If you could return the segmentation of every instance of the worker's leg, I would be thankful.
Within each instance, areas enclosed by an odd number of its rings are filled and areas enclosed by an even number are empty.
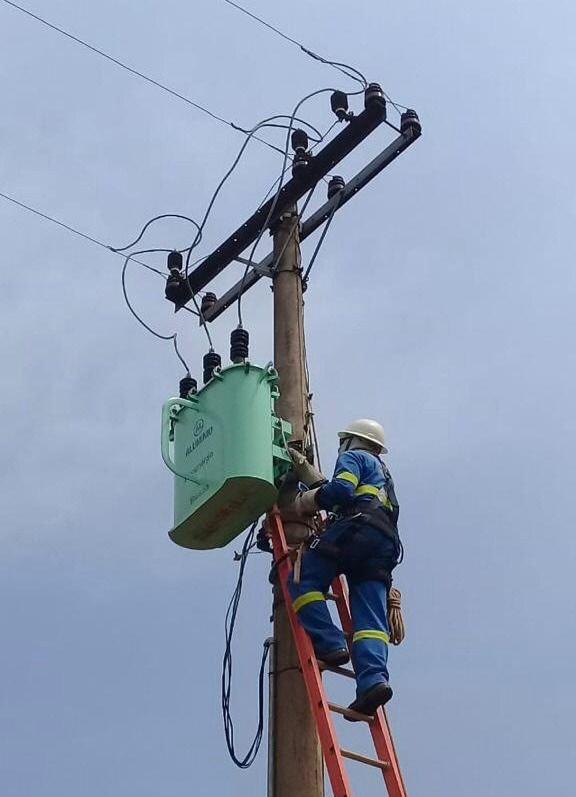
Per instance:
[[[321,553],[316,549],[308,549],[303,553],[299,583],[294,583],[293,572],[289,575],[288,588],[293,601],[293,607],[299,620],[311,638],[316,654],[319,658],[339,650],[346,649],[346,641],[342,632],[332,621],[324,596],[338,572],[338,566],[335,558]],[[329,530],[322,538],[325,546],[330,543],[333,536]]]
[[[387,589],[384,581],[374,580],[367,580],[350,584],[350,604],[354,634],[352,648],[352,659],[356,675],[358,696],[366,692],[378,683],[387,683],[389,678],[387,666],[389,635],[387,615]]]

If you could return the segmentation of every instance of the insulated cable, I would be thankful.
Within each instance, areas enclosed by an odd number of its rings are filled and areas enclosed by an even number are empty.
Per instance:
[[[185,275],[190,289],[190,293],[193,293],[190,283],[189,277],[190,261],[192,252],[199,242],[205,226],[207,222],[216,200],[221,190],[226,182],[235,170],[249,143],[259,129],[268,126],[273,120],[290,118],[290,125],[287,126],[288,132],[288,140],[299,105],[291,117],[283,114],[271,116],[263,120],[256,125],[248,132],[247,136],[231,166],[220,181],[209,202],[198,231],[188,250],[185,267]],[[282,171],[286,169],[287,153],[287,149],[282,153],[284,156]]]
[[[276,27],[242,6],[233,0],[223,0],[228,4],[234,7],[249,17],[271,30],[282,38],[298,47],[304,53],[315,60],[327,65],[331,66],[351,79],[360,82],[365,89],[368,85],[368,81],[360,71],[349,65],[327,59],[306,47],[299,41],[286,34]],[[386,92],[382,93],[400,115],[403,110],[408,110],[408,106],[403,105],[394,101]],[[356,74],[350,74],[352,72]]]
[[[151,334],[160,340],[173,341],[176,354],[185,367],[189,375],[190,371],[179,351],[177,345],[177,333],[175,332],[169,335],[162,334],[155,330],[141,318],[132,305],[128,296],[126,285],[126,274],[128,265],[135,255],[139,255],[153,253],[168,253],[174,250],[167,249],[158,248],[138,251],[125,256],[125,261],[122,269],[121,280],[123,297],[129,310],[138,322]],[[213,345],[210,333],[207,327],[203,324],[204,331],[207,336],[210,347],[213,350]],[[198,307],[198,312],[200,315],[200,310]]]
[[[234,726],[231,714],[232,658],[232,642],[243,585],[244,573],[249,553],[256,544],[254,538],[257,521],[249,529],[244,541],[241,553],[238,558],[240,562],[238,577],[236,586],[226,612],[225,623],[225,649],[222,666],[221,685],[221,701],[225,735],[228,751],[233,762],[240,768],[245,769],[251,766],[257,755],[262,741],[264,725],[264,681],[265,667],[272,642],[269,638],[265,641],[258,676],[258,724],[253,740],[243,758],[239,757],[235,749]]]
[[[0,192],[0,197],[62,228],[108,251],[123,257],[121,253],[114,250],[108,245],[90,235],[35,208],[30,205],[24,203],[5,193]],[[133,261],[144,268],[165,278],[166,274],[162,271],[134,258]]]
[[[302,278],[303,290],[306,290],[307,285],[310,273],[320,249],[340,203],[340,199],[338,196],[336,201],[325,224],[310,261],[306,271]]]
[[[285,176],[291,133],[296,115],[303,104],[312,98],[321,94],[329,92],[333,93],[336,90],[332,88],[324,88],[308,94],[297,103],[290,118],[286,140],[283,163],[281,169],[278,188],[266,218],[255,241],[247,259],[251,263],[254,259],[254,255],[263,235],[269,224],[275,210],[280,193],[282,189],[284,174]],[[239,326],[242,326],[241,304],[242,292],[240,291],[238,299],[238,312]],[[364,93],[363,89],[358,91],[345,93],[348,97]],[[247,272],[245,270],[242,286],[245,280]]]
[[[239,132],[245,133],[242,127],[210,110],[206,107],[142,72],[133,68],[102,50],[38,15],[10,0],[1,0],[7,5],[17,10],[52,30],[77,43],[126,71],[177,98],[223,124]],[[282,152],[279,148],[262,138],[254,136],[259,142],[278,152]]]
[[[185,220],[194,225],[197,229],[201,240],[201,232],[200,227],[194,219],[184,215],[171,213],[166,213],[154,217],[147,222],[146,222],[137,238],[129,244],[122,247],[114,247],[110,246],[108,247],[112,252],[121,253],[128,249],[129,249],[136,245],[142,238],[149,227],[154,223],[159,220],[167,218],[176,218]]]
[[[289,42],[295,45],[302,51],[314,59],[323,63],[331,66],[355,81],[359,82],[366,88],[368,83],[364,75],[358,70],[346,64],[329,60],[321,56],[307,48],[300,42],[284,33],[279,29],[232,0],[223,0],[228,4],[234,7],[243,13],[277,34]],[[349,74],[351,72],[356,74]]]

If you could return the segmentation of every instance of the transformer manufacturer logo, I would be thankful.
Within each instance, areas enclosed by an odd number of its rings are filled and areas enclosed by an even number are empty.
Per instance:
[[[188,446],[185,453],[186,458],[192,453],[207,439],[212,435],[213,431],[213,426],[208,427],[206,430],[202,431],[203,425],[203,421],[198,421],[197,424],[202,423],[202,425],[198,431],[198,435],[194,441],[190,444]],[[196,426],[195,428],[195,435],[196,433]]]
[[[195,424],[193,429],[193,433],[196,438],[203,430],[204,426],[204,421],[203,419],[199,419]]]

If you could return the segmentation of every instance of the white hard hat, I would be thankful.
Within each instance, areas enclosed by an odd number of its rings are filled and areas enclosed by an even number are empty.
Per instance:
[[[338,432],[338,438],[343,439],[350,437],[356,437],[368,441],[377,445],[382,448],[382,453],[388,453],[385,443],[385,439],[384,430],[381,424],[374,420],[370,419],[359,419],[352,422],[342,431]]]

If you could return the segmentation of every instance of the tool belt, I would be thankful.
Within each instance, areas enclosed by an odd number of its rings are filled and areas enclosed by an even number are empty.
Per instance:
[[[392,580],[392,571],[402,558],[403,550],[397,529],[392,517],[392,513],[380,504],[376,496],[372,501],[365,501],[359,510],[334,515],[329,522],[329,528],[333,523],[346,522],[351,525],[336,542],[329,542],[322,536],[312,535],[305,543],[308,548],[315,551],[320,555],[336,560],[350,579],[359,581],[368,580],[382,580],[390,591]],[[347,552],[354,543],[354,538],[361,533],[365,526],[370,526],[388,537],[393,542],[393,549],[385,565],[368,560],[359,568],[355,567],[355,573],[351,572],[347,566]]]

